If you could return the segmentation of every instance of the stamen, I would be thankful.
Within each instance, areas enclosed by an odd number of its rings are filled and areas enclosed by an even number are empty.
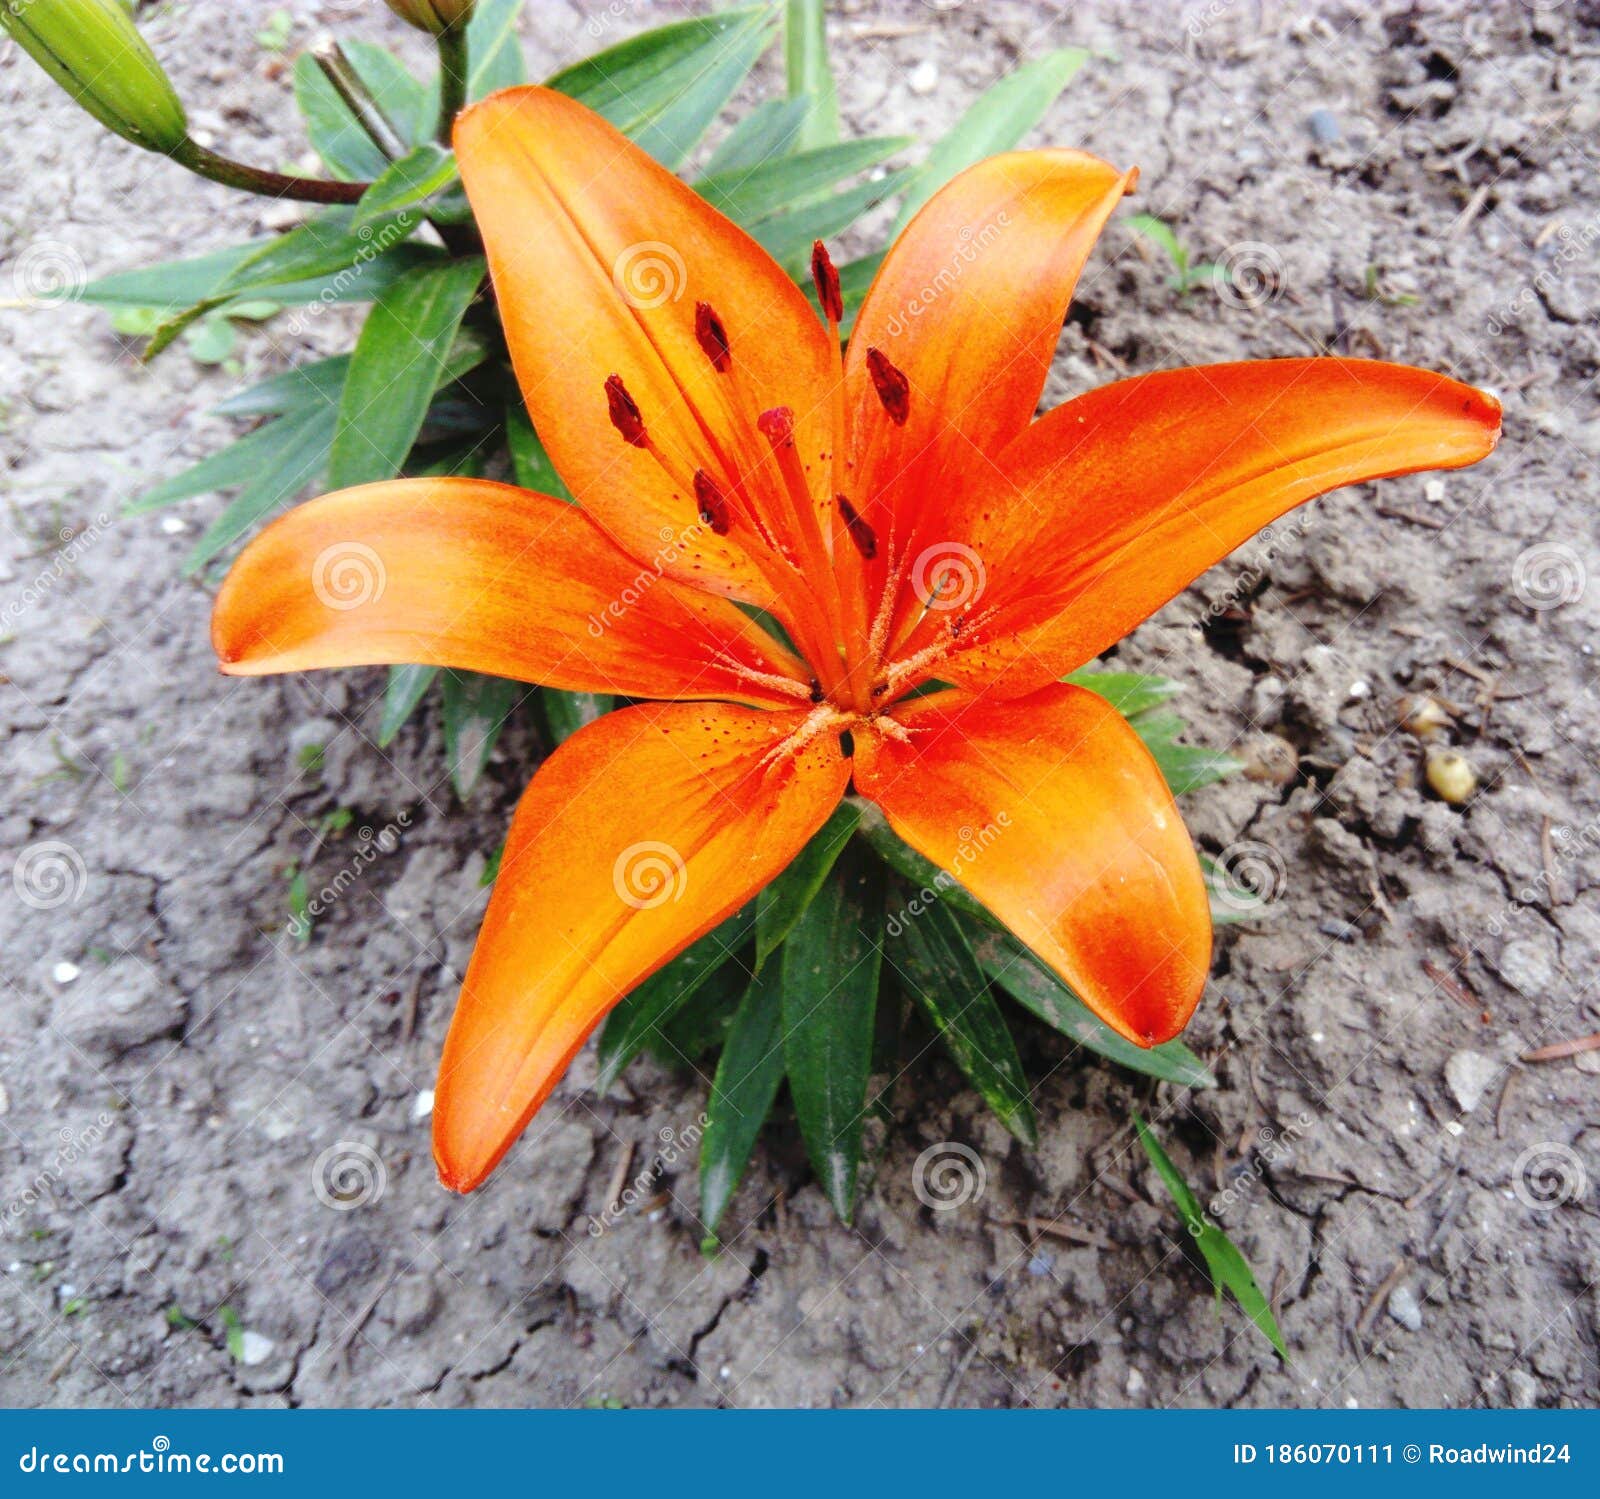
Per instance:
[[[855,509],[847,497],[843,493],[836,495],[836,501],[850,537],[863,558],[869,561],[875,557],[877,549],[876,530]]]
[[[613,373],[604,381],[610,421],[625,441],[634,446],[644,448],[647,444],[646,428],[640,409],[627,390],[620,376]]]
[[[786,445],[792,448],[794,439],[794,419],[792,409],[781,406],[762,412],[757,420],[758,428],[775,449],[782,445]]]
[[[695,471],[693,483],[700,519],[711,526],[713,533],[720,536],[728,534],[731,524],[731,519],[728,501],[719,486],[703,468]]]
[[[725,373],[730,366],[731,356],[726,330],[719,317],[709,303],[702,301],[696,303],[695,318],[695,337],[716,373]]]
[[[811,271],[819,303],[825,317],[830,324],[837,325],[843,321],[843,308],[838,273],[822,241],[817,239],[812,246]]]
[[[867,350],[867,365],[869,374],[882,405],[896,426],[904,426],[909,413],[909,383],[906,376],[874,346]]]

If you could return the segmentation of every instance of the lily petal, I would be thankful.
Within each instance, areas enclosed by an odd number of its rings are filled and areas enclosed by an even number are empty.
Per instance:
[[[856,733],[855,787],[881,807],[898,835],[958,881],[1050,965],[1107,1024],[1141,1047],[1159,1044],[1182,1030],[1199,999],[1209,967],[1211,928],[1206,890],[1192,845],[1160,770],[1124,718],[1100,697],[1076,686],[1056,684],[1021,700],[991,701],[959,692],[935,692],[894,708],[900,732]]]
[[[837,806],[850,775],[835,733],[806,734],[804,714],[760,712],[717,704],[620,709],[576,733],[541,767],[519,805],[442,1059],[434,1118],[434,1149],[441,1180],[455,1190],[468,1191],[484,1179],[536,1112],[596,1024],[633,987],[738,908],[782,870]]]
[[[963,474],[987,479],[988,462],[1032,421],[1080,271],[1108,216],[1136,178],[1082,152],[1039,149],[994,156],[960,173],[925,205],[889,250],[860,310],[849,344],[846,368],[860,509],[901,549],[914,546],[913,525],[938,525],[929,497],[959,491]],[[908,385],[902,411],[879,395],[885,359]]]
[[[953,564],[964,590],[960,611],[930,610],[907,650],[949,638],[952,620],[963,621],[955,653],[932,670],[941,679],[1018,696],[1091,660],[1268,523],[1310,498],[1347,485],[1416,471],[1462,467],[1487,456],[1499,438],[1500,406],[1493,396],[1430,371],[1376,361],[1318,358],[1262,361],[1173,370],[1117,382],[1069,401],[1039,420],[1000,456],[1003,476],[983,493],[966,495],[948,521]]]
[[[213,642],[225,673],[245,675],[356,665],[414,663],[478,671],[575,690],[670,698],[721,698],[793,708],[809,696],[805,666],[730,602],[671,581],[633,561],[573,505],[528,491],[470,478],[395,480],[346,490],[298,506],[267,527],[238,557],[219,592],[213,612]]]
[[[654,563],[665,536],[690,530],[663,566],[668,575],[750,602],[775,603],[772,571],[755,555],[764,545],[742,509],[753,506],[770,525],[789,513],[783,486],[755,421],[762,412],[785,406],[794,412],[796,445],[804,464],[820,474],[831,437],[828,340],[801,291],[760,246],[596,114],[553,90],[528,86],[499,92],[458,116],[454,136],[462,176],[482,236],[512,358],[529,413],[558,471],[584,507],[632,555]],[[727,534],[696,524],[695,471],[707,472],[735,512]],[[623,440],[608,414],[607,380],[615,375],[644,425],[639,441]],[[732,363],[720,374],[695,330],[698,303],[713,311]],[[796,576],[792,594],[810,607]]]

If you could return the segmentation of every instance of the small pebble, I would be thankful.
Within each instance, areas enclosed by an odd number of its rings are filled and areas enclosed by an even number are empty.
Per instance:
[[[1318,921],[1318,930],[1321,934],[1341,941],[1352,942],[1361,935],[1359,928],[1351,923],[1337,918],[1327,917]]]
[[[1502,1073],[1500,1064],[1478,1052],[1463,1049],[1452,1053],[1445,1064],[1445,1077],[1448,1088],[1463,1112],[1469,1113],[1475,1110]]]
[[[1055,1262],[1055,1256],[1049,1253],[1040,1253],[1031,1258],[1027,1267],[1029,1273],[1037,1277],[1042,1277],[1050,1274]]]
[[[411,1111],[411,1118],[413,1122],[419,1122],[430,1117],[433,1111],[435,1098],[435,1091],[431,1089],[425,1089],[419,1091],[414,1100]]]
[[[181,517],[170,515],[163,518],[160,523],[160,528],[164,534],[174,535],[186,532],[189,528],[187,523]]]
[[[939,70],[936,64],[930,60],[926,60],[915,66],[908,79],[908,86],[914,95],[929,95],[937,87],[939,79]]]
[[[1339,140],[1342,134],[1342,128],[1336,114],[1325,108],[1317,108],[1306,118],[1306,126],[1313,139],[1321,143],[1329,143]]]
[[[1125,1386],[1126,1393],[1130,1396],[1136,1395],[1142,1391],[1145,1383],[1142,1375],[1138,1369],[1130,1367]]]
[[[1414,1292],[1409,1286],[1402,1284],[1394,1289],[1389,1295],[1387,1307],[1392,1318],[1410,1331],[1419,1331],[1423,1324],[1422,1310]]]
[[[1478,785],[1476,772],[1466,757],[1456,752],[1440,752],[1429,757],[1426,766],[1426,774],[1429,785],[1442,800],[1452,805],[1461,805],[1471,797]]]
[[[52,978],[57,984],[66,985],[76,980],[81,975],[79,966],[69,961],[62,961],[55,964],[51,970]]]
[[[1432,478],[1424,482],[1423,491],[1426,500],[1436,503],[1444,499],[1446,492],[1446,484],[1442,479]]]
[[[255,1366],[265,1362],[275,1350],[275,1343],[265,1336],[252,1330],[246,1330],[240,1335],[239,1362],[248,1366]]]

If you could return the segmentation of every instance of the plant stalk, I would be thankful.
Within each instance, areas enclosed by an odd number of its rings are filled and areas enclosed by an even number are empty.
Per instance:
[[[249,166],[221,156],[187,138],[167,154],[175,161],[197,175],[237,189],[265,196],[324,204],[345,204],[357,202],[370,184],[293,176]]]
[[[312,48],[312,55],[315,62],[363,130],[387,161],[395,161],[406,153],[405,141],[361,78],[336,40],[329,40]]]
[[[451,145],[451,136],[454,117],[465,105],[468,85],[469,47],[466,26],[461,25],[448,28],[437,37],[440,62],[440,108],[436,132],[438,142],[447,148]]]

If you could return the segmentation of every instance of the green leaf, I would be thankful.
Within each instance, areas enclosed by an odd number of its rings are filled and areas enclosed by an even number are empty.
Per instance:
[[[1180,281],[1186,279],[1188,272],[1189,254],[1170,225],[1150,214],[1137,213],[1129,216],[1127,220],[1128,225],[1160,247],[1168,257]]]
[[[182,334],[222,304],[227,298],[219,297],[205,300],[170,317],[155,328],[139,357],[142,363],[150,363]]]
[[[747,903],[712,931],[706,934],[620,1001],[607,1016],[598,1041],[596,1091],[605,1094],[627,1066],[659,1032],[661,1027],[709,978],[731,960],[748,941],[754,927],[755,904]]]
[[[265,239],[210,252],[204,255],[111,274],[85,284],[80,288],[68,288],[54,295],[68,296],[98,305],[178,310],[212,297],[221,281],[240,263],[274,241]]]
[[[729,1030],[711,1086],[700,1158],[701,1215],[707,1231],[714,1233],[746,1169],[759,1133],[771,1110],[784,1074],[784,1055],[781,969],[773,967],[749,983]]]
[[[321,405],[337,405],[350,361],[350,355],[339,355],[292,368],[237,393],[211,408],[212,415],[244,417],[285,414],[294,410]]]
[[[389,668],[377,741],[380,748],[385,748],[391,743],[419,704],[438,674],[439,668],[435,666],[405,664],[393,665]]]
[[[571,493],[561,479],[536,433],[522,403],[518,401],[508,407],[505,420],[506,441],[512,464],[515,481],[519,486],[571,502]]]
[[[1241,770],[1243,763],[1222,751],[1178,743],[1177,738],[1185,729],[1185,723],[1176,714],[1163,712],[1146,712],[1132,720],[1132,725],[1150,750],[1175,797],[1220,780]]]
[[[731,963],[722,966],[661,1024],[649,1047],[659,1060],[670,1066],[691,1065],[724,1044],[728,1031],[748,983],[748,975],[741,964]]]
[[[1089,55],[1079,48],[1066,48],[1049,52],[1021,66],[985,91],[947,134],[933,146],[902,206],[889,238],[894,239],[928,199],[958,173],[982,159],[1015,147],[1040,120]]]
[[[840,1218],[849,1223],[853,1214],[860,1163],[880,973],[881,886],[869,861],[846,857],[803,912],[782,949],[781,977],[785,1064],[800,1129],[817,1176]]]
[[[310,53],[306,51],[296,59],[293,69],[293,92],[312,146],[331,174],[342,179],[362,181],[377,177],[388,163],[383,154],[367,135]]]
[[[892,829],[880,809],[872,803],[852,799],[860,814],[858,831],[871,850],[892,870],[919,888],[916,895],[923,902],[940,899],[957,911],[984,923],[998,924],[998,919],[983,906],[957,881],[904,842]]]
[[[521,696],[531,690],[521,683],[472,672],[446,671],[443,677],[443,725],[447,762],[454,787],[462,801],[468,797],[481,776],[505,722]]]
[[[910,137],[871,137],[804,152],[757,166],[703,178],[696,183],[696,190],[720,212],[744,225],[786,209],[802,207],[841,181],[877,164],[912,143]]]
[[[1206,1262],[1219,1303],[1224,1289],[1228,1289],[1251,1320],[1286,1361],[1288,1354],[1272,1310],[1244,1256],[1221,1229],[1206,1217],[1200,1204],[1143,1119],[1135,1113],[1134,1122],[1139,1139]]]
[[[1029,948],[1008,932],[968,926],[968,934],[975,959],[988,976],[1028,1010],[1073,1041],[1129,1069],[1192,1089],[1216,1087],[1216,1079],[1188,1047],[1176,1039],[1146,1050],[1120,1036],[1094,1014]]]
[[[678,168],[775,36],[775,13],[765,5],[672,23],[626,40],[555,74],[547,84],[594,109],[670,169]]]
[[[307,409],[274,422],[271,429],[278,437],[278,448],[258,467],[236,497],[204,533],[181,566],[186,576],[196,573],[216,555],[247,534],[254,526],[309,485],[326,467],[336,416],[330,408]]]
[[[546,720],[554,744],[559,745],[581,728],[595,721],[614,707],[616,699],[610,695],[572,691],[547,687],[541,689],[541,698],[544,705]]]
[[[289,300],[278,289],[345,273],[374,259],[403,240],[421,221],[420,215],[399,214],[376,229],[369,226],[359,232],[354,226],[354,208],[340,207],[324,210],[306,223],[267,243],[235,265],[220,281],[212,295],[217,299],[274,290],[278,300]]]
[[[1125,672],[1081,668],[1061,680],[1091,690],[1108,701],[1128,719],[1161,706],[1182,689],[1182,683],[1164,677]]]
[[[417,205],[457,181],[456,161],[452,153],[430,142],[421,145],[385,168],[363,195],[356,207],[354,226],[358,233],[363,228],[371,228],[399,210]]]
[[[834,80],[829,63],[826,38],[824,0],[787,0],[784,39],[786,86],[791,99],[805,100],[808,105],[806,119],[798,144],[805,148],[825,146],[840,138],[840,117]]]
[[[440,384],[461,320],[483,277],[484,263],[477,257],[418,268],[401,279],[374,304],[357,341],[342,394],[329,472],[329,484],[335,490],[398,475],[423,425],[432,396]]]
[[[845,800],[781,873],[757,897],[756,944],[756,969],[760,972],[767,958],[780,947],[805,909],[815,897],[860,821],[859,804]]]
[[[750,234],[776,259],[785,264],[796,261],[807,255],[814,239],[827,239],[847,228],[870,208],[896,195],[916,174],[910,169],[902,169],[790,211],[773,215],[745,226]]]
[[[523,0],[480,0],[467,31],[469,66],[468,98],[475,100],[499,89],[517,85],[526,81],[525,63],[517,33],[517,23]]]
[[[1037,1144],[1037,1126],[1028,1082],[1012,1037],[955,912],[937,900],[918,915],[890,919],[888,932],[895,940],[890,956],[903,984],[923,1008],[957,1064],[1009,1130],[1030,1148]]]
[[[755,107],[734,126],[719,144],[707,162],[700,180],[744,172],[788,155],[795,149],[801,128],[810,112],[810,99],[769,99]]]

